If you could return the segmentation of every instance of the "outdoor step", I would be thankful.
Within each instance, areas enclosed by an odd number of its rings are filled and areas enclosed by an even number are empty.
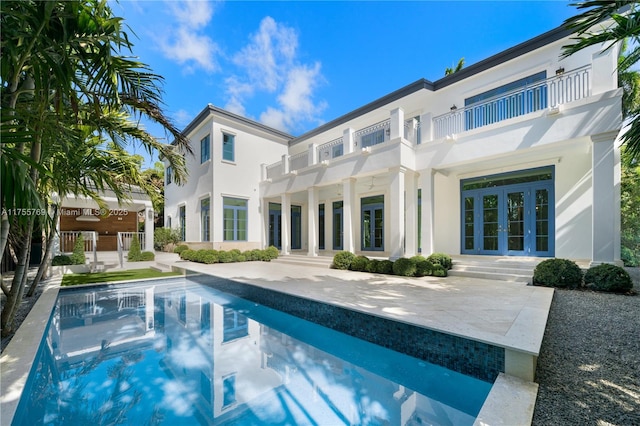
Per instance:
[[[486,264],[485,265],[453,264],[452,270],[468,272],[493,273],[523,275],[533,275],[534,268],[527,266],[527,267],[515,265],[508,265]]]
[[[332,263],[332,258],[323,256],[314,256],[316,257],[301,255],[288,255],[286,256],[280,256],[276,259],[272,260],[272,262],[279,263],[300,265],[325,268],[329,268]]]
[[[150,266],[150,269],[156,270],[160,272],[171,272],[172,270],[171,266],[163,263],[156,262],[155,264]]]
[[[516,282],[531,283],[532,275],[527,275],[509,274],[486,272],[472,271],[452,270],[447,271],[449,276],[454,276],[475,278],[511,282]]]

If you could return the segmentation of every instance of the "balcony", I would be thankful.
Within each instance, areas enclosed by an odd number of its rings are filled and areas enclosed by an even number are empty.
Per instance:
[[[453,108],[451,112],[433,118],[434,138],[438,139],[478,128],[545,109],[552,108],[590,96],[591,86],[591,66],[586,66],[565,73],[563,72],[555,76],[531,85],[522,87],[489,99],[457,109]]]

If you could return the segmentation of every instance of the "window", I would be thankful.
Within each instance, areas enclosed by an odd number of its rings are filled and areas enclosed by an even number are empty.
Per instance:
[[[547,87],[544,83],[546,76],[546,70],[465,99],[465,130],[469,130],[543,109],[547,107]]]
[[[343,250],[343,201],[337,201],[333,203],[333,250]]]
[[[235,392],[235,374],[227,377],[223,379],[223,408],[228,406],[232,404],[236,401]]]
[[[201,200],[201,241],[205,242],[206,241],[210,241],[210,198],[206,198]]]
[[[166,185],[168,185],[172,183],[172,168],[171,166],[167,166],[165,172],[166,181]]]
[[[361,147],[364,148],[376,145],[384,142],[384,136],[385,129],[380,129],[370,133],[362,136],[361,141]]]
[[[181,241],[186,241],[186,207],[184,206],[180,206],[179,209],[179,221],[180,231]]]
[[[248,320],[246,316],[231,308],[225,307],[223,313],[223,342],[226,342],[240,338],[248,335]]]
[[[234,162],[235,160],[234,146],[235,144],[235,136],[227,133],[223,133],[223,160]]]
[[[209,160],[210,158],[210,137],[208,134],[205,138],[201,139],[200,143],[201,155],[201,163],[203,163]]]
[[[247,241],[247,200],[227,197],[223,197],[223,229],[224,241]]]
[[[168,216],[167,219],[166,223],[167,228],[171,228],[171,216]]]
[[[339,144],[332,147],[332,154],[331,158],[335,158],[343,155],[343,144]]]

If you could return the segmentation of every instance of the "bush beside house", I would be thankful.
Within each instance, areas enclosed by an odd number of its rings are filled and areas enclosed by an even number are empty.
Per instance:
[[[333,259],[332,268],[341,270],[364,271],[372,273],[390,274],[413,277],[431,276],[446,277],[448,269],[452,267],[452,260],[450,256],[443,253],[435,253],[426,258],[420,255],[409,258],[400,258],[395,261],[387,260],[369,259],[365,256],[361,255],[356,255],[347,251],[340,251],[335,254]]]
[[[272,246],[264,250],[256,249],[243,252],[237,249],[227,251],[219,250],[211,250],[207,249],[193,250],[189,249],[187,245],[179,245],[174,251],[179,254],[181,259],[184,260],[207,264],[224,263],[244,262],[249,261],[270,261],[277,258],[279,254],[278,249]]]
[[[128,262],[149,261],[153,261],[155,258],[155,254],[151,252],[146,251],[142,252],[138,236],[134,233],[132,240],[129,251],[127,257]]]
[[[547,259],[537,265],[534,271],[533,281],[533,285],[561,288],[578,289],[584,288],[590,290],[606,292],[626,293],[632,291],[633,283],[628,273],[621,267],[610,264],[603,264],[591,267],[584,273],[576,263],[570,260],[564,259]]]

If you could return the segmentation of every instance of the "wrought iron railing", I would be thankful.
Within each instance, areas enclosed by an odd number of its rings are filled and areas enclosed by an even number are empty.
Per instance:
[[[536,83],[519,88],[483,101],[460,108],[434,118],[434,135],[436,139],[481,127],[548,108],[554,107],[588,97],[591,90],[591,65],[566,72]]]

